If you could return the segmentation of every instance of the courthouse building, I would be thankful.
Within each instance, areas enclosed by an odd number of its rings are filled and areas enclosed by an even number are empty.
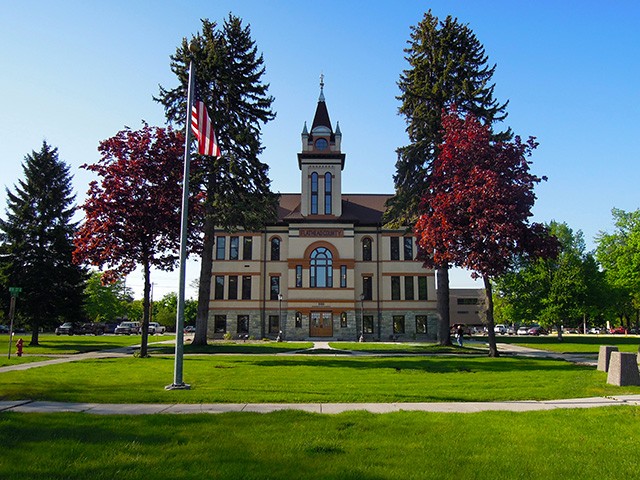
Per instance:
[[[280,335],[286,340],[322,339],[354,341],[362,337],[366,340],[434,340],[437,328],[435,278],[434,270],[426,270],[416,258],[416,241],[407,231],[384,228],[381,218],[390,194],[349,194],[342,191],[343,172],[347,174],[345,153],[341,151],[342,134],[338,123],[333,130],[321,85],[320,95],[310,131],[305,124],[301,135],[302,147],[296,162],[301,176],[301,192],[280,195],[277,222],[269,225],[259,232],[222,233],[217,236],[214,255],[208,334],[217,338],[229,332],[233,337],[274,338]]]

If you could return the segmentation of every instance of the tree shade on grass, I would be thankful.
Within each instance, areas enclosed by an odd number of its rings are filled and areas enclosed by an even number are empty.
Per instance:
[[[609,479],[636,478],[640,465],[636,452],[640,428],[640,407],[608,407],[588,410],[562,410],[524,413],[494,412],[455,414],[403,412],[380,415],[361,412],[325,415],[296,412],[277,412],[269,414],[233,413],[216,415],[102,416],[81,414],[27,414],[5,413],[0,416],[0,436],[3,440],[3,453],[0,457],[0,478],[7,480],[37,479],[102,480],[207,478],[212,479],[267,479],[284,478],[307,479],[516,479]]]

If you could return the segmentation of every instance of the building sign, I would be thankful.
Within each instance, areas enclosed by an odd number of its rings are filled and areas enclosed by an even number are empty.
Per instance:
[[[299,237],[344,237],[344,229],[299,229]]]

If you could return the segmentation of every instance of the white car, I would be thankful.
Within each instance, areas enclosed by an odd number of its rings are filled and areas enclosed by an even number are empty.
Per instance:
[[[498,324],[494,326],[494,332],[498,334],[503,335],[507,334],[507,329],[505,325],[501,324]]]
[[[141,334],[141,327],[140,322],[134,321],[124,321],[119,324],[116,328],[114,332],[116,335],[119,334],[131,335],[132,334]]]
[[[166,330],[165,326],[160,324],[157,322],[149,322],[148,332],[150,335],[159,334],[164,334]]]
[[[520,326],[517,331],[517,335],[528,335],[529,333],[529,329],[532,327],[530,326]]]

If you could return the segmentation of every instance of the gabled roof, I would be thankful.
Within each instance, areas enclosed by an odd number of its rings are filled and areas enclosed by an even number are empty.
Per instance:
[[[362,225],[380,225],[382,222],[382,215],[386,209],[385,205],[388,199],[394,196],[389,194],[342,194],[342,215],[338,218],[327,216],[325,221],[332,222],[347,222]],[[304,218],[300,212],[301,202],[301,195],[297,193],[295,194],[281,194],[278,212],[278,224],[310,222],[316,223],[324,221],[322,214]]]

